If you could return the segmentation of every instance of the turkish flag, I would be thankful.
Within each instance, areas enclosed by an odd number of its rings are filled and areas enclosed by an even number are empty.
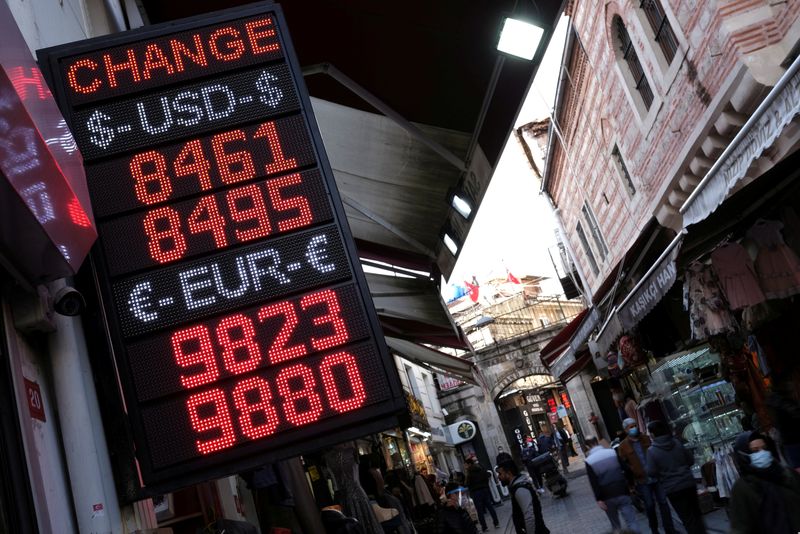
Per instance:
[[[466,281],[464,282],[468,290],[470,298],[473,302],[477,302],[479,297],[479,284],[474,284]],[[473,277],[473,281],[475,281],[474,279]]]
[[[519,279],[514,276],[510,271],[507,271],[507,281],[514,284],[519,284],[521,283]]]

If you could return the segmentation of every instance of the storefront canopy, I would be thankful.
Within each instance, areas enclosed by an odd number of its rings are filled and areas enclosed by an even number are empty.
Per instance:
[[[586,309],[578,314],[541,349],[540,354],[543,363],[547,366],[551,363],[569,347],[570,341],[575,333],[581,326],[588,314],[590,310]]]
[[[472,362],[458,357],[449,355],[409,341],[387,336],[386,342],[392,352],[403,358],[426,368],[434,372],[444,374],[474,385],[480,385],[477,376],[477,369]]]

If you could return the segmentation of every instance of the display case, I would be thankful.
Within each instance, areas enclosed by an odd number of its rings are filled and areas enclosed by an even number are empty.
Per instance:
[[[720,356],[712,352],[707,344],[691,350],[677,354],[661,362],[652,372],[650,390],[658,393],[664,405],[664,410],[677,436],[694,449],[697,466],[711,459],[714,449],[729,443],[742,431],[741,420],[743,413],[736,405],[735,391],[732,385],[720,377]]]

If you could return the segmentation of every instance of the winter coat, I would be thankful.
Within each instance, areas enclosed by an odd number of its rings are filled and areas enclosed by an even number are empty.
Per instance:
[[[626,437],[620,444],[617,449],[617,453],[622,461],[630,471],[635,479],[636,483],[645,483],[647,479],[646,467],[642,462],[633,445],[633,441],[630,437]],[[641,435],[638,440],[642,447],[646,458],[648,448],[652,445],[649,437],[645,435]]]
[[[510,492],[512,496],[512,517],[515,527],[517,534],[549,534],[549,531],[545,525],[541,512],[541,506],[532,484],[531,478],[526,473],[522,473],[513,479],[509,487]]]
[[[729,513],[732,534],[759,534],[766,531],[772,534],[782,534],[800,532],[800,475],[781,466],[776,466],[777,476],[773,477],[777,483],[767,481],[753,474],[746,474],[737,480],[733,487],[730,500]],[[781,533],[778,525],[790,528]],[[782,497],[782,504],[780,498],[776,499],[776,495]],[[769,497],[772,502],[765,502]]]
[[[468,467],[467,472],[466,484],[471,493],[477,490],[489,488],[489,474],[479,463],[475,462]]]
[[[595,446],[589,452],[586,459],[587,473],[596,501],[604,501],[611,498],[629,494],[628,483],[618,456],[614,450],[605,448],[601,446]]]
[[[666,494],[672,493],[690,488],[695,488],[696,484],[690,468],[694,463],[694,458],[692,452],[684,447],[676,438],[667,435],[656,437],[646,454],[647,462],[646,469],[647,475],[658,480]]]

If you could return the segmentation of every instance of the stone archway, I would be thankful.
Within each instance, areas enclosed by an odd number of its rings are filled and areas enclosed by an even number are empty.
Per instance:
[[[525,367],[511,370],[494,383],[490,391],[490,396],[492,400],[496,402],[501,393],[509,386],[519,379],[534,375],[550,375],[549,371],[542,365],[533,365]]]

